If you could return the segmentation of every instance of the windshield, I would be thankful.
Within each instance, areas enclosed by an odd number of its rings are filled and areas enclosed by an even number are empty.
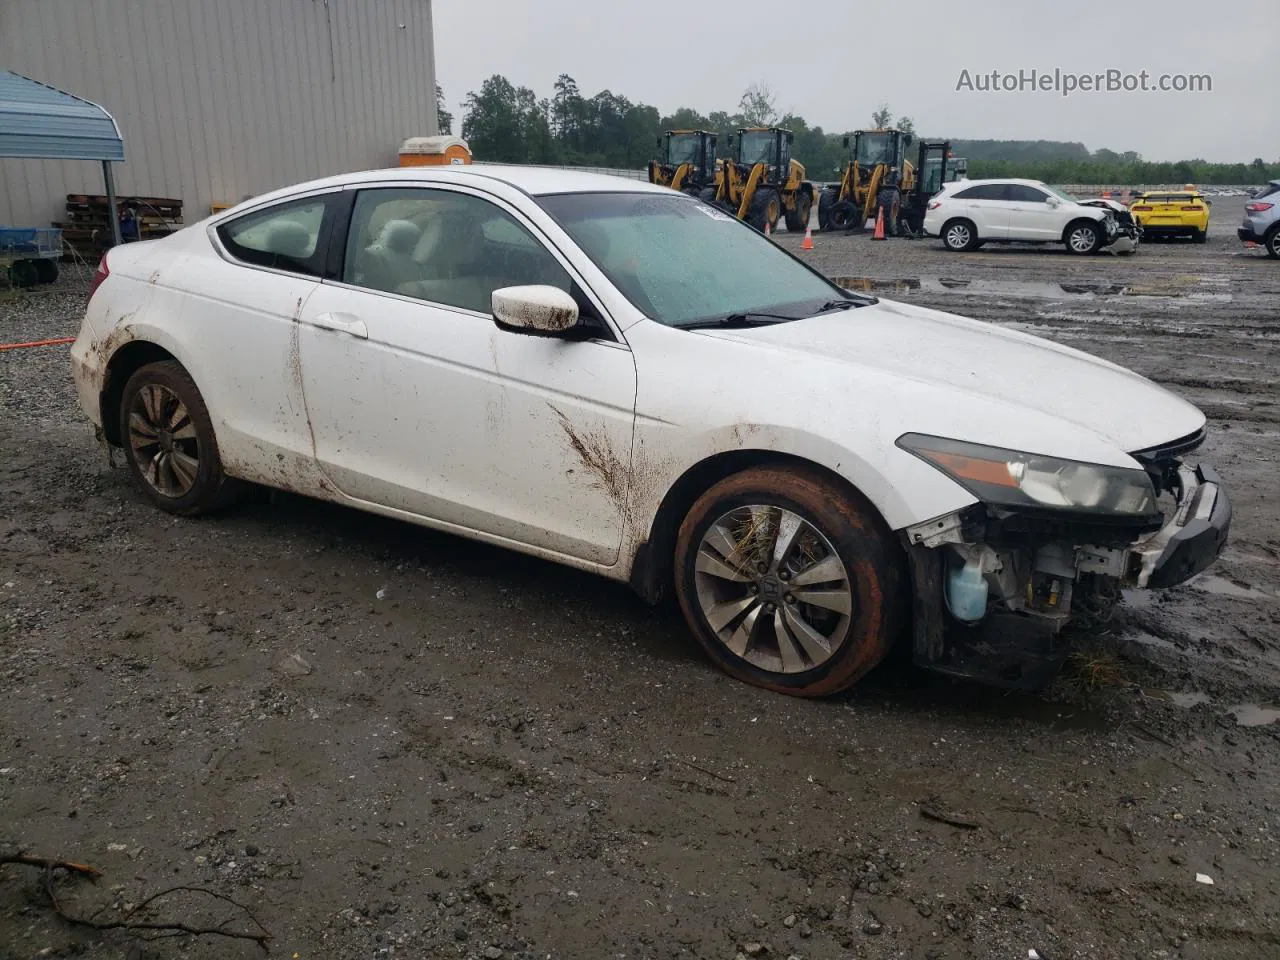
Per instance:
[[[776,141],[776,136],[772,131],[743,133],[741,137],[739,155],[739,162],[751,165],[759,163],[777,164],[775,145]]]
[[[1052,195],[1068,203],[1078,203],[1077,198],[1057,188],[1043,184],[1039,184],[1038,186]]]
[[[677,194],[668,197],[636,192],[600,194],[567,194],[539,198],[539,202],[637,309],[660,323],[676,327],[743,314],[777,314],[782,319],[798,319],[815,314],[831,301],[849,299],[847,294],[751,228],[719,210]]]
[[[881,134],[867,135],[858,136],[856,147],[856,159],[860,167],[874,166],[882,163],[891,165],[895,163],[893,135]]]
[[[699,164],[701,160],[700,139],[697,135],[671,135],[668,142],[668,163],[673,165],[690,164]]]

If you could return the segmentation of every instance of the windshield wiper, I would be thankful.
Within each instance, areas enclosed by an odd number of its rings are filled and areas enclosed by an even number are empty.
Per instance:
[[[782,322],[795,321],[796,317],[772,313],[752,311],[731,314],[726,316],[707,320],[703,320],[679,325],[681,329],[736,328],[770,325]]]
[[[819,307],[816,313],[823,313],[838,310],[845,310],[864,306],[868,304],[863,302],[850,299],[842,299],[838,300],[828,301]]]

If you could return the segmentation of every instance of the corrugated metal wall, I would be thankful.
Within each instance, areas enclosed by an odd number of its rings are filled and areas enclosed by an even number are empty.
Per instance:
[[[125,140],[126,162],[115,166],[119,194],[182,198],[188,223],[203,218],[213,202],[232,202],[287,184],[339,172],[393,165],[404,138],[437,133],[431,0],[0,0],[0,65],[99,103],[116,116]],[[34,225],[61,219],[67,193],[103,193],[100,165],[87,162],[0,159],[0,223]]]

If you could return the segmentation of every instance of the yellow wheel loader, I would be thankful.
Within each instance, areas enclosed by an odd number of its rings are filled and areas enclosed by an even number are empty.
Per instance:
[[[699,130],[672,130],[665,133],[657,142],[661,157],[649,163],[649,182],[697,196],[709,188],[714,190],[717,180],[716,158],[717,134]]]
[[[721,174],[716,177],[715,194],[709,197],[703,190],[703,197],[759,230],[776,229],[781,220],[791,232],[803,232],[808,224],[814,198],[814,185],[805,179],[805,167],[789,156],[794,137],[790,131],[775,127],[741,129],[731,141],[734,156],[723,163]]]
[[[854,230],[863,228],[883,203],[887,207],[886,228],[894,233],[901,229],[918,234],[928,200],[946,183],[958,178],[957,166],[951,157],[951,144],[945,141],[920,141],[915,162],[908,160],[909,149],[916,140],[912,134],[892,129],[858,131],[844,139],[844,146],[851,151],[840,181],[823,189],[819,197],[819,230]]]

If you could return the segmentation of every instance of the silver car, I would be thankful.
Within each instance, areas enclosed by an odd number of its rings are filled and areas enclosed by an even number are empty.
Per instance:
[[[1262,245],[1271,258],[1280,260],[1280,180],[1272,180],[1267,187],[1246,204],[1244,221],[1237,232],[1241,241],[1251,241]]]

